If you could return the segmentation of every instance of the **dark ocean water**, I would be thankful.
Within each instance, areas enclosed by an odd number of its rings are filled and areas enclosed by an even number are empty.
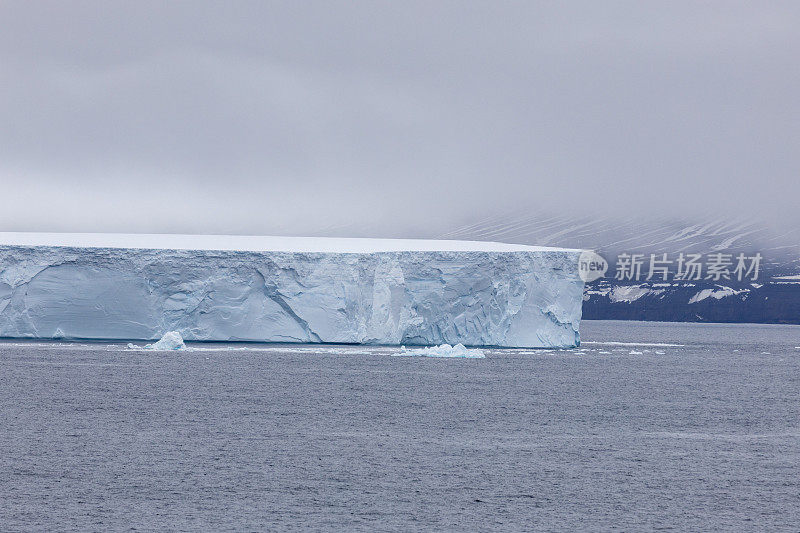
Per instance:
[[[712,530],[800,530],[800,347],[800,326],[780,326],[584,322],[582,350],[556,352],[489,350],[485,359],[392,358],[390,348],[250,346],[166,353],[129,351],[122,345],[0,343],[0,531],[54,530],[364,530]]]

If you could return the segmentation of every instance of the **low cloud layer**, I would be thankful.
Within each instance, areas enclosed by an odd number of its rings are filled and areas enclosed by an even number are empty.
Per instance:
[[[742,216],[779,224],[798,224],[794,200],[800,195],[800,68],[800,7],[795,3],[649,3],[417,2],[105,2],[5,2],[0,5],[0,175],[5,187],[0,229],[10,231],[95,231],[302,234],[335,233],[337,227],[358,235],[431,236],[471,220],[518,209],[641,216]]]

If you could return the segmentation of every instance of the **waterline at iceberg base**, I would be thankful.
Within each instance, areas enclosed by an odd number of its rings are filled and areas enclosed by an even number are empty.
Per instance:
[[[485,242],[376,239],[290,238],[228,236],[0,233],[0,337],[55,339],[155,340],[168,331],[178,331],[185,340],[412,345],[463,344],[469,346],[529,347],[572,347],[578,345],[583,286],[576,267],[580,251]]]

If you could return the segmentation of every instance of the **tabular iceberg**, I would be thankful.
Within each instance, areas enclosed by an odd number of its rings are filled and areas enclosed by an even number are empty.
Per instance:
[[[173,329],[187,340],[411,345],[452,344],[511,347],[570,347],[578,345],[583,285],[576,268],[580,251],[485,242],[452,241],[172,235],[70,234],[0,233],[0,337],[152,340]]]

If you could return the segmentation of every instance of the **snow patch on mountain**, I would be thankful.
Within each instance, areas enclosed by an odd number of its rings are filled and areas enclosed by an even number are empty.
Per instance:
[[[776,276],[771,279],[777,280],[779,282],[800,282],[800,274],[797,275]]]
[[[609,298],[612,302],[618,303],[622,302],[626,303],[630,303],[648,295],[659,295],[665,292],[664,289],[653,289],[639,285],[632,285],[628,286],[621,286],[613,287],[608,294]]]
[[[707,299],[708,298],[713,298],[719,300],[723,298],[740,294],[745,294],[749,292],[749,289],[743,289],[737,290],[729,287],[721,286],[717,289],[704,289],[692,296],[688,302],[690,304],[699,302]]]

